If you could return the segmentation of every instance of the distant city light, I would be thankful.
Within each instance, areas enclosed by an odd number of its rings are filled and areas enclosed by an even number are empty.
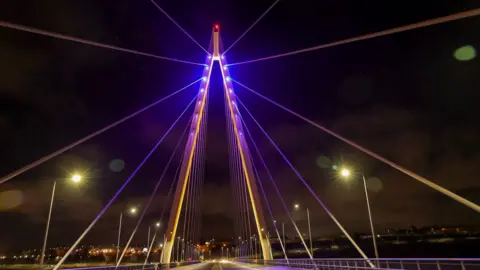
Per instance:
[[[231,79],[228,75],[226,78],[226,81],[230,81]]]
[[[206,81],[207,79],[204,75],[202,78],[202,81]]]
[[[159,223],[158,221],[156,224],[156,227],[160,227],[161,225],[160,221]]]
[[[300,205],[299,204],[295,204],[294,207],[295,209],[299,209]]]
[[[130,209],[130,213],[133,214],[135,214],[137,212],[137,208],[133,207]]]
[[[227,66],[222,67],[225,69],[223,70],[227,70]]]

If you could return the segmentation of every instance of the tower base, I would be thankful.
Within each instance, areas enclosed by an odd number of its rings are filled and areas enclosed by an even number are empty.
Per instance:
[[[174,243],[174,241],[165,241],[160,258],[160,264],[170,264],[171,259],[171,255]]]

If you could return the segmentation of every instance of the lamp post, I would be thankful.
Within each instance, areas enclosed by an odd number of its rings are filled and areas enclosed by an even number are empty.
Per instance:
[[[118,231],[117,244],[116,261],[116,263],[118,263],[120,250],[120,245],[121,233],[123,216],[123,212],[121,212],[119,218],[119,224]],[[138,209],[135,207],[131,207],[128,211],[131,215],[135,215],[137,213]]]
[[[50,203],[49,211],[47,221],[45,232],[44,239],[41,252],[39,266],[40,269],[43,269],[45,254],[45,250],[46,248],[49,231],[50,224],[52,212],[54,200],[55,199],[56,181],[54,181],[53,184]],[[82,176],[78,174],[74,174],[73,176],[72,174],[71,180],[72,182],[77,183],[81,181],[82,180]]]
[[[180,239],[182,238],[178,237],[177,246],[177,262],[181,261],[180,260],[180,256],[179,247]]]
[[[364,191],[366,199],[367,208],[369,219],[373,244],[374,248],[375,255],[378,260],[379,256],[379,255],[377,246],[375,233],[374,229],[372,216],[371,212],[369,199],[367,185],[365,176],[362,172],[362,179],[364,187]],[[351,172],[348,168],[342,168],[340,171],[340,176],[344,178],[345,179],[349,179],[352,173]]]
[[[151,228],[149,224],[148,228],[147,241],[147,249],[150,245],[150,236]]]
[[[313,244],[311,230],[310,213],[309,209],[307,208],[306,207],[307,220],[308,226],[309,238],[310,248],[310,252],[312,255],[313,257]],[[299,204],[295,204],[294,206],[295,210],[299,210],[300,209],[300,205]]]

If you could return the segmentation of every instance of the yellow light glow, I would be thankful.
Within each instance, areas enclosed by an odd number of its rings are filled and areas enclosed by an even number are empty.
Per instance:
[[[344,168],[342,169],[341,169],[340,173],[342,177],[349,177],[351,174],[350,170],[349,170],[345,168]]]
[[[82,180],[82,176],[78,174],[76,174],[72,175],[72,178],[71,178],[73,182],[77,183],[81,181]]]

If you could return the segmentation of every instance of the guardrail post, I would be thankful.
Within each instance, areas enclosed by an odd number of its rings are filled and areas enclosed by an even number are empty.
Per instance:
[[[463,261],[460,261],[461,265],[461,269],[464,270],[466,269]]]
[[[436,261],[437,269],[437,270],[441,270],[441,266],[439,261]]]
[[[417,270],[421,270],[420,262],[418,261],[416,261],[417,266]]]
[[[355,269],[358,269],[357,260],[354,260],[354,265]]]
[[[400,265],[401,269],[404,269],[403,261],[401,259],[400,261]]]

